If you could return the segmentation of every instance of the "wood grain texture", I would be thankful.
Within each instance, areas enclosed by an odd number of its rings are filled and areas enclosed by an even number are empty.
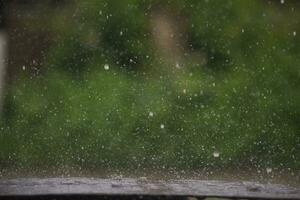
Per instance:
[[[19,196],[57,195],[141,195],[160,195],[183,196],[208,197],[245,198],[270,199],[300,199],[300,188],[287,187],[282,185],[262,184],[251,182],[235,182],[215,181],[193,180],[180,180],[158,181],[148,180],[144,178],[138,179],[107,179],[85,178],[50,178],[44,179],[32,178],[22,179],[0,180],[0,197]]]

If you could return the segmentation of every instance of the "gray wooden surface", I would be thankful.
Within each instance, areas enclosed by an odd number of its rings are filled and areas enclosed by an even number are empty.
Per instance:
[[[202,197],[229,197],[250,198],[273,199],[300,199],[300,188],[293,188],[280,185],[262,184],[251,182],[234,182],[214,181],[192,180],[180,180],[158,181],[152,181],[145,178],[135,179],[107,179],[85,178],[49,178],[45,179],[31,178],[29,179],[22,179],[0,180],[0,198],[4,196],[12,196],[16,195],[20,196],[43,195],[75,195],[77,194],[100,195],[170,195],[178,196],[184,195]]]

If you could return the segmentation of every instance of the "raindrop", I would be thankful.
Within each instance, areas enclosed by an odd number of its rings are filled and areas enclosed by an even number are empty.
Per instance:
[[[268,174],[272,172],[272,168],[268,167],[267,169],[266,167],[266,171]]]
[[[147,177],[139,177],[138,180],[141,181],[147,181]]]
[[[175,67],[178,69],[182,68],[181,67],[177,61]]]
[[[107,64],[105,64],[104,67],[105,70],[109,70],[109,65]]]
[[[213,152],[213,157],[218,158],[220,157],[220,153],[218,152]]]
[[[282,5],[283,4],[285,3],[285,0],[282,0],[280,1]]]
[[[22,70],[26,70],[26,66],[24,64],[22,67]]]
[[[295,30],[293,33],[293,36],[296,36],[297,32]]]
[[[150,111],[149,114],[150,117],[153,117],[154,115],[154,113]]]
[[[163,125],[162,123],[160,126],[161,129],[164,129],[165,127],[164,123]]]
[[[124,35],[123,34],[123,31],[120,31],[120,36]]]

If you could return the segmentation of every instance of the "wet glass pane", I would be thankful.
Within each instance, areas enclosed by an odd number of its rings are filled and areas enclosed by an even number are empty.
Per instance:
[[[300,2],[296,0],[183,0],[160,1],[156,0],[90,0],[84,1],[44,0],[1,1],[0,12],[0,107],[0,178],[27,177],[69,177],[73,176],[96,177],[141,177],[151,179],[188,179],[249,180],[296,185],[300,182]]]

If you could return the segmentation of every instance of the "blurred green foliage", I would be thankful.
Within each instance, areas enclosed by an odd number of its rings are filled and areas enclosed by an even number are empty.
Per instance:
[[[76,1],[74,6],[64,10],[62,15],[72,16],[66,23],[54,16],[51,22],[52,29],[61,33],[59,41],[49,50],[44,66],[47,70],[39,77],[29,77],[24,74],[8,89],[1,123],[0,144],[0,164],[2,168],[14,166],[16,168],[78,166],[89,168],[172,168],[197,170],[206,167],[240,167],[244,169],[263,168],[269,167],[281,169],[285,168],[300,169],[300,53],[299,37],[300,6],[292,1],[281,5],[279,1],[256,1],[252,0],[230,1],[217,0],[213,1],[186,0],[152,1],[125,0],[119,1],[104,0],[100,1]],[[152,37],[151,17],[155,10],[173,14],[175,21],[185,20],[185,28],[181,38],[186,42],[186,52],[179,70],[174,66],[169,69],[169,64],[158,52]],[[203,57],[206,61],[200,64],[197,60]],[[109,70],[104,70],[104,65],[109,65]]]

